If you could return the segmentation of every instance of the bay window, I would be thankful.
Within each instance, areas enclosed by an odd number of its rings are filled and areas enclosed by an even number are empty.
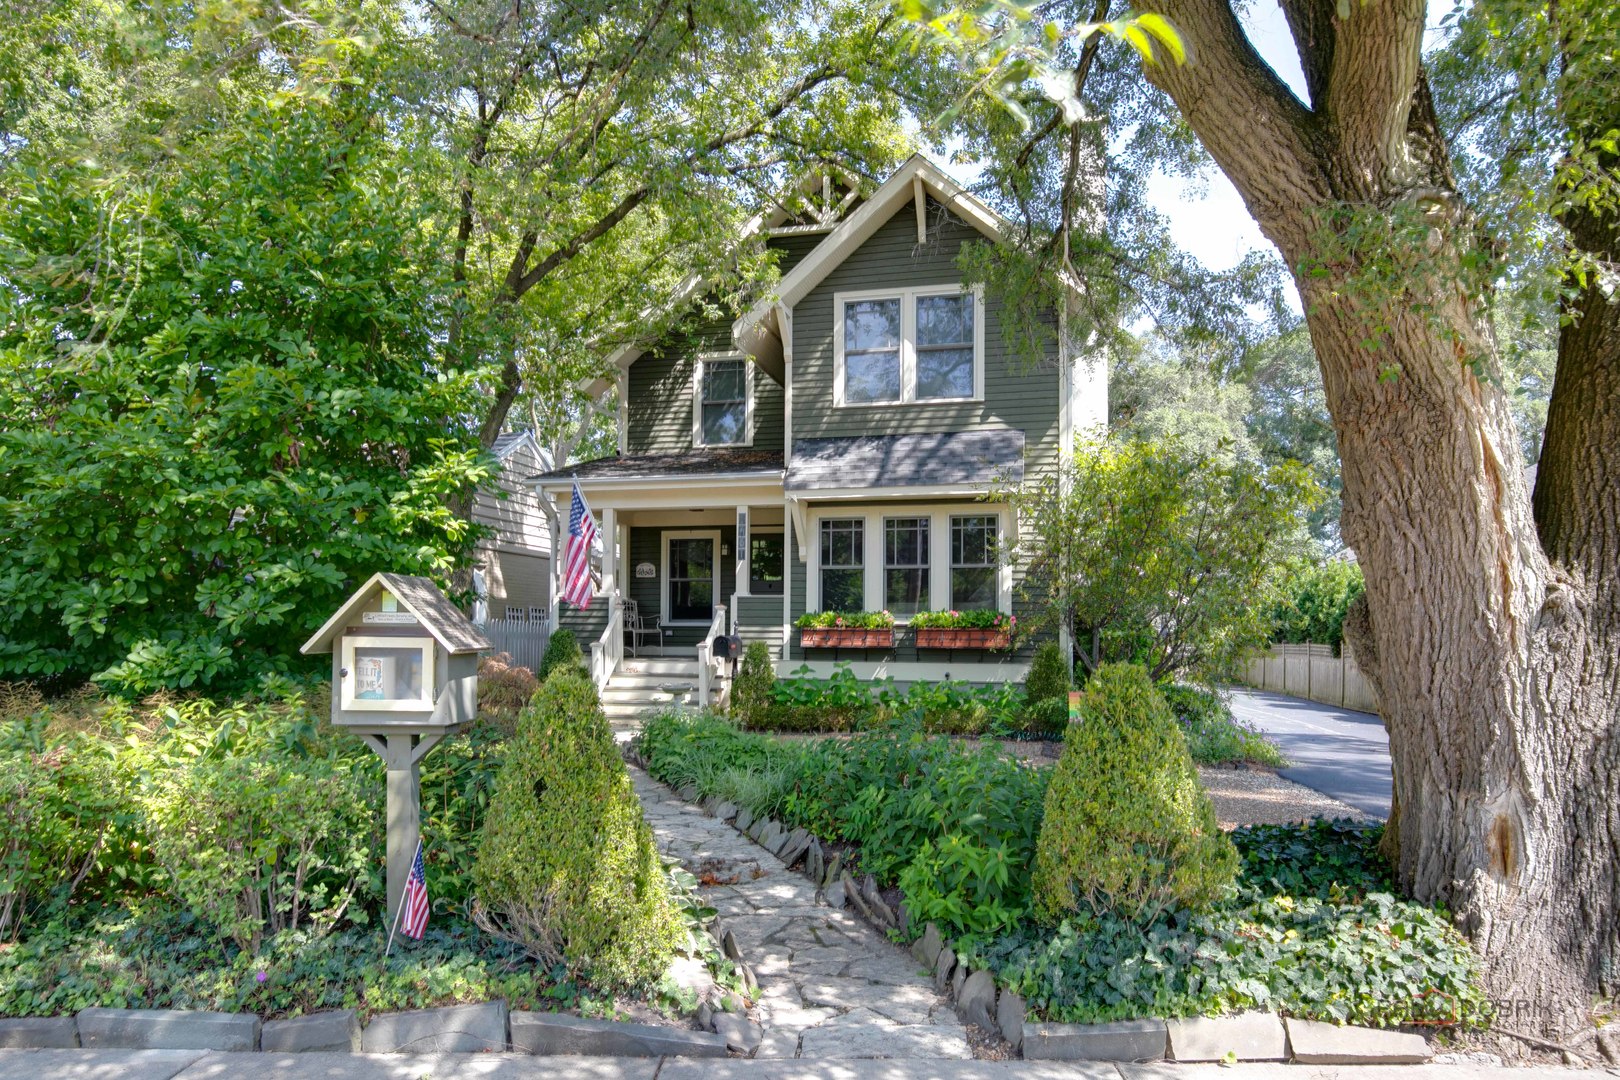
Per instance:
[[[953,610],[995,609],[998,599],[996,553],[997,519],[989,514],[951,517],[950,606]]]
[[[884,595],[882,607],[901,620],[929,608],[929,519],[925,517],[897,517],[884,519]]]
[[[861,518],[822,519],[819,532],[820,560],[820,609],[828,611],[865,611],[864,593],[865,565],[865,521]]]

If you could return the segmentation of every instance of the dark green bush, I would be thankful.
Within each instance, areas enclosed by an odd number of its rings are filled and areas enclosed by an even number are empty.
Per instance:
[[[583,668],[585,664],[583,655],[574,633],[566,628],[559,628],[552,631],[536,677],[542,684],[558,667]]]
[[[815,677],[806,666],[771,684],[769,705],[742,715],[734,709],[732,714],[750,730],[802,733],[837,733],[873,729],[902,716],[916,716],[925,732],[941,734],[1002,737],[1020,734],[1028,728],[1022,716],[1024,696],[1017,688],[1001,684],[977,685],[955,680],[913,682],[900,690],[890,678],[875,682],[857,678],[846,664],[839,664],[829,677]]]
[[[751,726],[756,718],[762,719],[770,708],[772,688],[776,680],[769,646],[762,642],[752,642],[745,651],[739,671],[731,689],[731,715],[746,726]]]
[[[473,874],[477,895],[473,916],[483,929],[519,944],[548,965],[561,965],[601,986],[645,985],[657,980],[686,938],[652,836],[592,684],[582,670],[558,670],[548,677],[532,703],[522,713],[485,822]]]
[[[1357,563],[1336,560],[1317,566],[1299,567],[1284,575],[1278,587],[1272,613],[1274,624],[1272,640],[1280,642],[1329,644],[1338,652],[1343,642],[1343,624],[1349,605],[1365,591],[1362,571]]]
[[[1069,701],[1064,697],[1047,699],[1026,705],[1022,713],[1023,729],[1027,734],[1043,738],[1057,739],[1062,738],[1069,722]]]
[[[1233,762],[1249,762],[1279,768],[1287,763],[1278,747],[1259,732],[1235,719],[1226,703],[1212,691],[1179,684],[1160,684],[1159,691],[1179,722],[1194,761],[1203,764],[1221,764]]]
[[[1210,801],[1200,785],[1178,725],[1142,667],[1112,663],[1096,670],[1080,700],[1079,719],[1068,726],[1063,753],[1046,792],[1045,812],[1034,864],[1032,888],[1037,911],[1051,921],[1085,909],[1116,911],[1130,919],[1147,920],[1169,907],[1208,907],[1232,881],[1237,865],[1236,852],[1218,826]]]
[[[1152,1016],[1175,1017],[1264,1008],[1306,1018],[1375,1025],[1427,1022],[1479,1023],[1488,1016],[1475,954],[1442,913],[1390,896],[1388,869],[1377,849],[1381,827],[1364,823],[1319,820],[1305,825],[1266,825],[1236,829],[1231,837],[1243,860],[1235,891],[1207,914],[1168,911],[1146,925],[1103,911],[1066,918],[1056,929],[1024,927],[992,941],[969,946],[966,962],[994,970],[999,984],[1024,995],[1032,1016],[1054,1021],[1087,1023]]]
[[[1026,700],[1032,705],[1054,698],[1062,698],[1066,701],[1073,684],[1071,665],[1067,662],[1058,643],[1046,640],[1040,644],[1035,653],[1025,684]]]

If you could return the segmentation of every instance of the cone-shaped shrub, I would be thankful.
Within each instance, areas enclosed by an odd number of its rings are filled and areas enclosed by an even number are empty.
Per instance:
[[[583,654],[573,632],[565,628],[558,628],[550,634],[547,647],[543,655],[537,677],[541,682],[545,681],[553,671],[562,668],[584,668]]]
[[[599,986],[643,985],[660,977],[686,933],[670,895],[659,854],[591,682],[581,670],[558,669],[522,713],[482,831],[473,877],[476,891],[475,919],[486,931],[519,943],[544,963],[561,964]]]
[[[1219,829],[1211,803],[1199,783],[1183,735],[1166,704],[1140,665],[1112,664],[1097,668],[1080,700],[1079,720],[1068,725],[1063,753],[1048,785],[1031,886],[1037,914],[1052,921],[1081,908],[1111,909],[1131,918],[1149,919],[1168,907],[1206,907],[1234,880],[1239,860],[1230,839]]]
[[[730,711],[733,718],[746,727],[755,725],[763,721],[771,705],[771,691],[776,679],[769,649],[764,642],[754,642],[749,644],[742,660],[740,671],[732,686]]]

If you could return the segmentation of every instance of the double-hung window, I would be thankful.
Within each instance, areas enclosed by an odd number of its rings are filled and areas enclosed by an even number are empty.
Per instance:
[[[950,607],[955,610],[992,609],[997,606],[998,592],[996,555],[997,518],[991,515],[951,516]]]
[[[865,521],[861,518],[831,518],[820,521],[819,536],[820,555],[819,566],[820,609],[827,611],[859,611],[865,609]]]
[[[835,298],[835,404],[845,406],[978,400],[983,394],[984,334],[980,294],[954,286],[898,289],[888,295],[840,294]]]
[[[749,408],[749,386],[751,375],[746,361],[740,357],[709,357],[698,358],[695,377],[694,446],[738,446],[751,444]]]
[[[903,619],[929,609],[929,517],[892,517],[884,519],[884,608],[896,617]]]

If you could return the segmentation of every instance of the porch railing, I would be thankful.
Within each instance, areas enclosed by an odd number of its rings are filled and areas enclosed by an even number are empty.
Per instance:
[[[707,708],[716,673],[712,642],[717,637],[725,634],[727,625],[727,609],[725,605],[717,605],[710,625],[703,639],[697,646],[698,674],[698,708]]]
[[[609,616],[602,634],[590,647],[590,675],[599,690],[605,688],[622,660],[623,654],[623,629],[624,609],[621,597],[616,593],[609,595]]]

